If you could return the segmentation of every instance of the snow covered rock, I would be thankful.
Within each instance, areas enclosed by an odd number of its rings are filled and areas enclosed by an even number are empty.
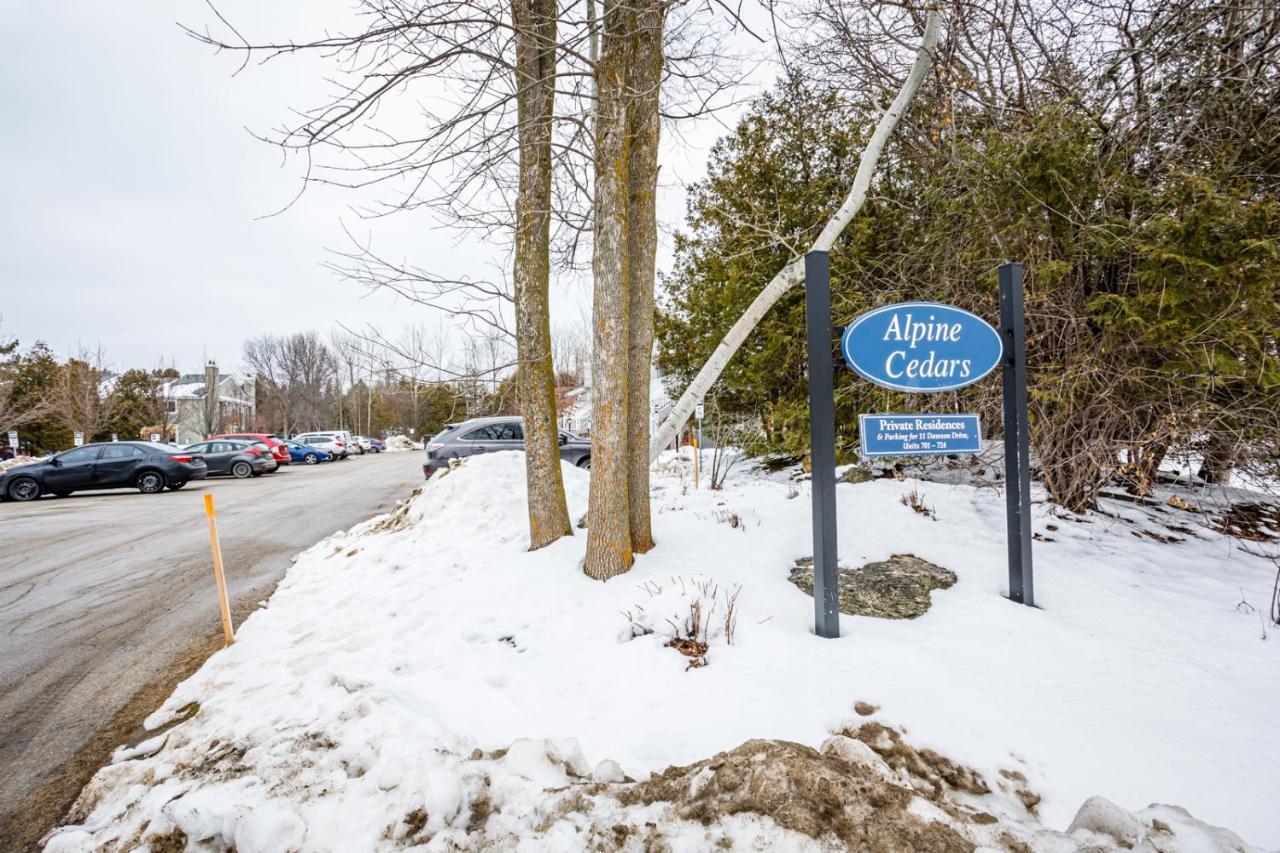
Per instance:
[[[893,619],[911,619],[923,614],[931,605],[930,592],[935,589],[948,589],[956,583],[956,576],[954,572],[909,554],[895,554],[886,560],[869,563],[857,569],[842,566],[839,570],[839,589],[840,609],[842,613]],[[797,559],[790,581],[812,597],[813,591],[813,557]]]
[[[1127,847],[1133,846],[1144,836],[1146,827],[1133,815],[1101,796],[1094,796],[1084,802],[1068,828],[1068,833],[1075,833],[1082,830],[1105,835]]]
[[[865,768],[887,782],[898,781],[889,765],[870,747],[861,740],[843,735],[834,735],[825,741],[820,750],[822,755],[840,760],[847,764]]]
[[[1235,832],[1198,821],[1182,807],[1156,804],[1136,813],[1131,813],[1101,796],[1093,796],[1084,802],[1068,828],[1068,834],[1084,847],[1146,851],[1153,853],[1246,853],[1252,849]]]
[[[625,781],[626,777],[620,766],[617,762],[610,759],[605,759],[598,763],[592,775],[593,780],[600,782],[616,783]]]

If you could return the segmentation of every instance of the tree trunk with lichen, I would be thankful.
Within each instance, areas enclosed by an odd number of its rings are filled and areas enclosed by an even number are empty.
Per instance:
[[[635,12],[629,75],[628,143],[629,147],[627,231],[629,337],[628,348],[628,481],[631,543],[634,553],[643,553],[654,547],[650,511],[650,382],[654,327],[654,295],[657,241],[656,194],[660,124],[660,90],[663,67],[663,44],[664,6],[657,0],[642,0]]]
[[[572,532],[562,480],[549,317],[550,239],[552,172],[552,120],[556,67],[557,9],[555,0],[512,0],[512,16],[515,30],[519,163],[519,176],[515,212],[514,283],[518,366],[517,385],[523,415],[526,456],[527,500],[531,549],[538,549]]]
[[[593,320],[591,474],[588,516],[588,541],[583,571],[592,578],[605,580],[627,571],[633,563],[631,538],[628,476],[629,322],[627,229],[628,175],[627,73],[630,57],[629,8],[617,0],[603,2],[601,56],[596,69],[597,88],[593,276]]]

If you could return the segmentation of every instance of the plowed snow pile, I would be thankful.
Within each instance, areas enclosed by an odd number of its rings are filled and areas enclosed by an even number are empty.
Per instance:
[[[1100,517],[1077,521],[1037,514],[1036,577],[1040,609],[1020,607],[1001,597],[1006,569],[1002,496],[989,489],[883,480],[839,487],[841,559],[852,566],[907,552],[955,572],[957,581],[918,619],[842,618],[843,638],[827,641],[811,635],[813,600],[787,580],[797,558],[811,554],[807,485],[742,471],[721,491],[691,491],[682,464],[667,464],[653,485],[656,547],[630,573],[602,585],[581,574],[584,533],[528,553],[522,454],[478,456],[433,481],[394,514],[337,535],[302,553],[267,606],[240,626],[236,645],[216,654],[147,721],[155,737],[119,751],[91,782],[47,850],[357,851],[390,849],[667,850],[1074,850],[1233,851],[1280,840],[1280,785],[1277,779],[1280,644],[1260,640],[1260,619],[1236,604],[1268,599],[1275,567],[1207,528],[1174,544],[1138,537]],[[586,512],[587,473],[564,467],[572,518]],[[914,489],[925,491],[933,517],[915,512],[898,499]]]
[[[7,460],[0,460],[0,473],[10,469],[40,461],[39,457],[17,456]]]

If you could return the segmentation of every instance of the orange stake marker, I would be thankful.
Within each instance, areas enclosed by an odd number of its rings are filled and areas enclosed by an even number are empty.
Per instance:
[[[235,640],[230,611],[223,566],[217,530],[215,507],[212,494],[204,494],[204,502],[210,539],[214,571],[218,592],[221,617],[226,645],[231,645]]]
[[[699,490],[700,462],[700,445],[698,439],[691,436],[691,445],[694,451],[694,486],[695,490]]]

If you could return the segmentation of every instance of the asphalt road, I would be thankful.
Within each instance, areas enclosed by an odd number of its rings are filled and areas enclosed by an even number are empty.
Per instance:
[[[330,534],[386,510],[422,482],[420,452],[374,454],[310,467],[296,464],[254,480],[207,479],[157,496],[132,491],[88,492],[24,504],[0,503],[0,769],[0,850],[26,850],[60,819],[84,783],[117,745],[140,736],[140,722],[220,644],[221,634],[202,495],[214,493],[230,596],[237,623],[267,598],[295,554]]]

